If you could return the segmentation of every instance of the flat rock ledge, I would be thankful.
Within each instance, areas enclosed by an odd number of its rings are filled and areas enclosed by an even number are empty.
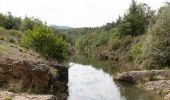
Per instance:
[[[152,91],[153,92],[161,95],[164,96],[164,100],[170,100],[170,70],[147,70],[143,71],[133,71],[120,73],[116,75],[114,79],[118,81],[132,83],[130,84],[135,84],[143,88],[148,91]]]
[[[14,93],[6,91],[0,91],[0,100],[7,100],[11,99],[12,100],[56,100],[56,97],[52,95],[39,95],[24,93]]]

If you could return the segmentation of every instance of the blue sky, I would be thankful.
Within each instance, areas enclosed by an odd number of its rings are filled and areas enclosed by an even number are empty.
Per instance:
[[[0,12],[5,13],[9,11],[11,11],[13,15],[17,16],[21,16],[22,18],[26,15],[30,17],[32,16],[40,18],[43,21],[47,21],[48,24],[53,24],[65,26],[78,27],[91,27],[100,26],[108,22],[111,22],[115,20],[119,15],[123,15],[128,8],[130,3],[131,3],[131,0],[0,0]],[[167,0],[137,0],[138,3],[142,2],[146,3],[156,10],[157,9],[164,4]]]

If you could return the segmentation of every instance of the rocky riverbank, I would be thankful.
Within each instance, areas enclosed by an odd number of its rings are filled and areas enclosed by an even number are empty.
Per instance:
[[[64,100],[67,98],[68,85],[67,87],[68,79],[68,68],[54,61],[53,62],[53,63],[46,60],[36,53],[32,51],[28,51],[16,45],[0,41],[0,85],[3,90],[1,89],[0,99],[2,99],[7,96],[15,100],[26,100],[29,98],[36,98],[30,100],[55,100],[54,97],[57,96]],[[33,95],[25,94],[29,92]],[[41,95],[43,94],[50,94],[48,95]],[[37,95],[33,94],[34,93],[39,94]],[[55,95],[55,96],[50,95],[52,94]],[[54,99],[49,99],[49,98],[53,98]]]
[[[153,92],[161,95],[164,96],[164,100],[170,100],[170,70],[147,70],[143,71],[133,71],[120,73],[116,75],[114,79],[118,81],[131,83],[136,85],[140,87],[140,88],[144,88],[145,90]]]
[[[0,91],[0,100],[56,100],[57,98],[53,95],[40,95],[39,93],[39,95],[24,93],[16,93],[10,92],[3,90],[5,91]]]

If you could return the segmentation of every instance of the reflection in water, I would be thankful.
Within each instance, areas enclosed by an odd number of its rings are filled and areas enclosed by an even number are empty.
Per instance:
[[[119,83],[118,86],[120,89],[121,94],[125,96],[126,98],[126,100],[163,100],[162,97],[161,97],[158,95],[156,95],[152,93],[148,92],[138,88],[131,84],[123,83]]]
[[[71,68],[69,70],[69,95],[68,100],[126,100],[122,98],[119,91],[120,91],[118,87],[117,87],[113,81],[111,76],[110,75],[105,73],[101,70],[97,70],[94,68],[90,66],[87,66],[78,64],[70,63]]]
[[[163,100],[159,97],[141,90],[131,85],[123,84],[115,84],[115,82],[113,80],[112,76],[111,76],[103,71],[103,70],[96,69],[91,66],[78,64],[74,63],[70,63],[69,76],[69,95],[68,100]]]

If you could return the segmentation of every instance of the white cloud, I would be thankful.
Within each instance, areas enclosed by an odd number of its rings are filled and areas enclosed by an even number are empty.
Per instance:
[[[45,20],[50,24],[64,25],[76,27],[93,26],[100,26],[108,22],[112,22],[114,20],[119,16],[117,15],[122,15],[129,6],[131,0],[26,0],[0,0],[0,12],[6,13],[7,11],[11,11],[13,15],[20,16],[24,17],[26,15],[31,16],[38,17],[42,20],[45,21]],[[148,4],[153,8],[156,9],[160,7],[167,0],[136,0],[139,2],[144,2]]]

